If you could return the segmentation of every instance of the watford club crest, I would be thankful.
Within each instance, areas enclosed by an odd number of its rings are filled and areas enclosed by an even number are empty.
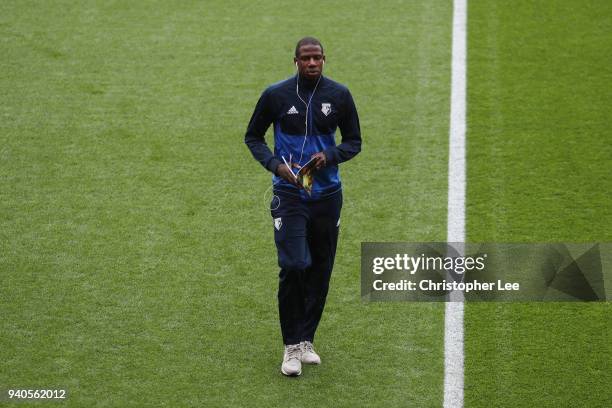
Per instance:
[[[322,113],[326,116],[328,116],[331,111],[331,104],[329,103],[322,103],[322,105],[321,109]]]

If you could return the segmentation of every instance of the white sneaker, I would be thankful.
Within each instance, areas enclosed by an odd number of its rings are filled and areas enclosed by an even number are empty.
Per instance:
[[[293,345],[286,345],[285,348],[282,366],[281,367],[281,371],[283,375],[290,376],[297,376],[301,375],[301,362],[302,350],[300,344],[295,344]]]
[[[308,364],[321,364],[321,360],[319,355],[314,351],[313,344],[309,341],[305,341],[300,343],[301,349],[301,362]]]

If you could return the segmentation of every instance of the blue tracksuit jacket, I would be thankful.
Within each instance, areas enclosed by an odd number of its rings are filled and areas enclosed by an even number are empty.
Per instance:
[[[262,94],[254,110],[245,135],[245,142],[256,160],[274,174],[283,157],[301,165],[306,163],[314,153],[322,151],[326,154],[327,166],[315,173],[311,197],[275,174],[272,179],[275,193],[298,195],[304,200],[320,200],[341,190],[341,183],[338,170],[338,164],[350,159],[361,151],[361,136],[358,115],[351,94],[346,87],[326,77],[322,76],[315,90],[315,84],[300,77],[298,90],[301,100],[296,92],[297,75],[268,87]],[[268,148],[264,137],[267,130],[274,123],[274,153]],[[339,127],[343,138],[338,146],[335,142],[335,131]],[[308,129],[306,129],[306,115],[308,115]]]

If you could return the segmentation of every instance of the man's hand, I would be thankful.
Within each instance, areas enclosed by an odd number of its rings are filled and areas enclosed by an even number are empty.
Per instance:
[[[280,163],[282,164],[279,164],[276,170],[276,174],[293,185],[297,187],[301,187],[301,186],[298,181],[293,172],[284,163]]]
[[[326,162],[327,162],[324,152],[318,152],[311,156],[311,159],[315,158],[315,162],[314,165],[316,170],[318,170],[326,166]]]

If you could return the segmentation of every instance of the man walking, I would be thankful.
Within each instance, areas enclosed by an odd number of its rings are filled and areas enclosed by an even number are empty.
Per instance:
[[[274,233],[280,270],[279,277],[278,302],[281,331],[285,348],[281,372],[289,376],[301,375],[301,364],[321,364],[320,358],[313,348],[313,340],[324,308],[336,251],[342,203],[342,191],[338,168],[339,164],[352,158],[361,151],[361,139],[358,115],[351,95],[346,87],[322,75],[325,59],[324,48],[316,38],[306,37],[297,42],[294,60],[297,72],[295,76],[268,87],[261,96],[256,106],[245,135],[245,142],[256,160],[273,174],[273,195],[271,213],[274,223]],[[264,136],[271,123],[274,123],[274,154],[267,145]],[[343,138],[338,146],[335,142],[335,132],[339,127]]]

